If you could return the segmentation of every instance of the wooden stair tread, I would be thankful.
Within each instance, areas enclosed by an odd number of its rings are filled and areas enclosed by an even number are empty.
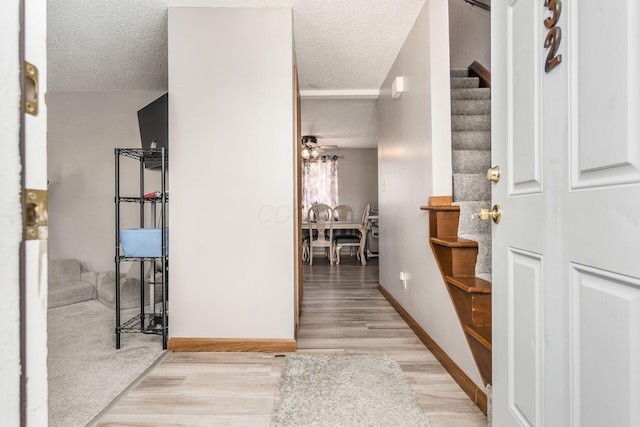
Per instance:
[[[459,288],[468,293],[491,293],[491,283],[487,281],[477,277],[462,277],[446,276],[445,279],[447,282]]]
[[[444,206],[437,206],[429,205],[427,206],[421,206],[420,208],[421,210],[434,211],[459,211],[461,207],[452,205]]]
[[[435,244],[447,247],[456,248],[478,248],[478,242],[471,240],[455,237],[433,237],[429,240]]]
[[[480,327],[476,327],[467,325],[463,325],[464,330],[481,344],[489,350],[493,349],[492,348],[492,330],[491,326]]]

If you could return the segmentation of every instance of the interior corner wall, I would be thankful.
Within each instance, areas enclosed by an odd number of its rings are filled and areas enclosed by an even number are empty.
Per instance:
[[[49,237],[49,259],[78,258],[89,271],[110,271],[115,269],[114,259],[115,221],[115,169],[114,148],[141,148],[137,111],[164,93],[159,91],[134,92],[51,92],[47,93],[48,118]],[[121,195],[139,195],[139,171],[138,162],[121,160]],[[121,228],[134,228],[139,226],[139,213],[137,204],[122,205]],[[159,172],[155,170],[146,170],[145,179],[149,192],[159,187]],[[123,271],[129,268],[123,264]]]
[[[463,371],[481,388],[482,383],[428,241],[428,213],[419,209],[431,195],[447,195],[440,193],[434,194],[436,181],[446,179],[445,172],[434,158],[434,147],[442,142],[433,138],[445,138],[437,128],[450,126],[450,118],[437,119],[439,107],[447,110],[449,87],[447,54],[440,51],[443,45],[447,48],[446,38],[448,21],[446,2],[427,1],[381,88],[378,104],[379,131],[378,162],[380,234],[379,242],[380,260],[380,282]],[[397,99],[391,98],[391,85],[396,76],[405,76],[406,91]],[[403,288],[398,278],[401,271],[408,275],[407,290]],[[448,180],[451,176],[449,161],[448,169]],[[445,33],[444,40],[439,38]]]
[[[462,0],[449,0],[450,46],[451,68],[467,68],[473,61],[477,61],[487,69],[491,70],[491,25],[490,12],[469,4]]]
[[[22,236],[22,218],[20,198],[21,186],[21,162],[19,150],[20,116],[20,65],[18,36],[20,32],[19,11],[19,1],[3,1],[0,5],[0,51],[2,55],[0,62],[0,121],[0,182],[2,186],[0,193],[0,284],[0,323],[3,333],[3,340],[0,346],[0,376],[2,380],[0,387],[0,411],[3,425],[20,425],[20,308],[19,283],[20,267],[19,249]]]
[[[290,8],[169,8],[169,89],[171,202],[170,235],[170,262],[171,338],[201,338],[294,339],[294,226],[293,217],[294,183],[293,56],[292,12]]]

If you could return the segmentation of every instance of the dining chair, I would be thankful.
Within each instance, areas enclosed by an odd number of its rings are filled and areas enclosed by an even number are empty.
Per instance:
[[[333,237],[332,232],[333,214],[333,210],[329,205],[323,204],[317,204],[308,209],[309,243],[309,264],[313,265],[314,248],[324,248],[325,252],[329,258],[331,266],[333,263],[333,246],[332,241]]]
[[[350,206],[345,204],[334,206],[333,211],[333,219],[336,221],[354,221],[354,211]],[[349,235],[353,236],[355,231],[346,229],[333,229],[333,239],[337,236],[345,236]],[[334,254],[334,261],[335,259],[335,252]]]
[[[347,247],[356,249],[357,257],[361,261],[362,265],[366,265],[366,260],[364,254],[364,249],[366,242],[366,228],[371,206],[369,203],[365,208],[362,216],[361,225],[356,234],[342,235],[337,235],[333,237],[333,253],[337,264],[340,264],[340,252],[342,248]]]
[[[302,243],[302,261],[308,261],[309,259],[309,240],[310,242],[309,233],[309,229],[304,227],[303,226],[301,231]],[[304,206],[301,205],[300,210],[301,208],[301,218],[304,218]]]
[[[302,261],[308,261],[309,259],[309,241],[310,241],[309,237],[308,230],[303,230],[302,241]]]
[[[354,221],[354,214],[353,209],[349,205],[341,204],[333,208],[333,215],[335,220],[342,221]]]

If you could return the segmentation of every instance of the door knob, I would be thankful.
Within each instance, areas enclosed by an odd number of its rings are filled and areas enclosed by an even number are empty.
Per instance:
[[[492,209],[485,208],[481,208],[479,212],[478,213],[478,217],[482,220],[486,220],[490,218],[493,219],[494,223],[498,224],[501,218],[501,209],[499,205],[494,205]]]
[[[490,168],[487,170],[487,178],[489,181],[497,183],[500,179],[500,168],[499,166],[495,166]]]

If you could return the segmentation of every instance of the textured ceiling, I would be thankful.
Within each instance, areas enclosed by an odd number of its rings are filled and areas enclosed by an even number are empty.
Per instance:
[[[303,99],[301,103],[301,125],[302,135],[312,135],[317,136],[319,145],[337,145],[342,148],[375,148],[377,144],[377,103],[375,99],[361,100],[307,99]]]
[[[48,20],[47,37],[48,91],[96,91],[167,90],[167,1],[151,0],[49,0],[47,8]]]
[[[425,1],[421,0],[48,0],[48,90],[57,92],[76,91],[99,91],[167,90],[167,7],[250,7],[291,6],[293,10],[295,48],[301,90],[375,90],[379,89]],[[371,116],[370,111],[352,113],[330,118],[315,117],[316,107],[328,114],[336,110],[322,108],[324,104],[318,101],[309,103],[302,111],[303,120],[329,135],[348,124],[335,122],[342,118]],[[371,137],[363,130],[376,127],[371,124],[352,130],[341,146],[350,146],[347,139],[364,144],[364,139]],[[335,125],[334,129],[319,129],[322,122]],[[354,105],[359,108],[358,103],[343,101],[347,105]]]

